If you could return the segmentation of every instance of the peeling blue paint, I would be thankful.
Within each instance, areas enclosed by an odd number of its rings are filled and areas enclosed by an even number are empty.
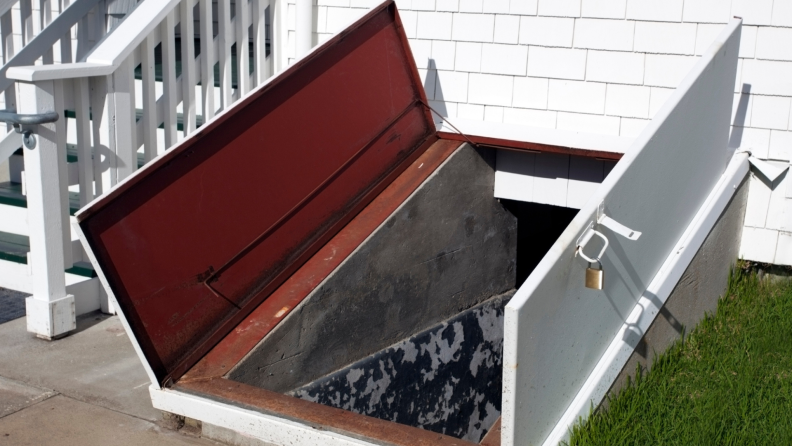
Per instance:
[[[491,298],[479,305],[466,310],[441,324],[424,331],[346,367],[287,393],[299,398],[350,411],[417,427],[475,442],[479,442],[500,415],[501,403],[504,308],[514,291]]]

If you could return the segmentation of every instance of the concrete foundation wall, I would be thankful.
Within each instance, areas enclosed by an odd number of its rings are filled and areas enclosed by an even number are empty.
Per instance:
[[[343,263],[229,373],[228,378],[274,391],[285,392],[315,380],[433,326],[489,298],[514,288],[517,239],[517,219],[493,197],[495,153],[489,149],[477,150],[465,143]]]
[[[609,398],[613,397],[625,386],[628,375],[633,378],[638,364],[643,371],[648,371],[656,355],[661,353],[682,337],[686,330],[691,330],[708,313],[712,313],[717,309],[718,299],[726,293],[729,271],[737,259],[741,241],[742,226],[748,197],[748,182],[746,178],[740,186],[677,284],[659,314],[637,346],[608,393]],[[601,404],[602,409],[607,407],[607,397]]]

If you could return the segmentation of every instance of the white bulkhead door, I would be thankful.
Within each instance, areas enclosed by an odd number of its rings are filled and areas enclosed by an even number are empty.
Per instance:
[[[502,445],[537,445],[556,440],[567,427],[559,424],[641,298],[657,301],[647,289],[721,178],[734,154],[728,143],[740,37],[741,20],[733,19],[692,70],[553,246],[507,306],[505,324]],[[601,258],[604,280],[604,290],[589,289],[583,285],[588,264],[576,251],[578,240],[588,229],[592,228],[607,237],[608,245]],[[619,235],[615,224],[603,225],[597,209],[601,206],[600,212],[642,235],[635,240]],[[604,244],[599,237],[592,237],[585,247],[586,256],[597,256]]]

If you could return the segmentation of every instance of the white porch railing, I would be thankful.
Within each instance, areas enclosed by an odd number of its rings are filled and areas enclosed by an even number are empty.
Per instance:
[[[34,64],[68,63],[86,54],[105,34],[106,27],[104,21],[108,0],[60,0],[55,5],[53,0],[41,0],[37,2],[38,9],[34,9],[32,0],[11,0],[0,4],[0,51],[2,55],[2,65],[0,69],[0,101],[5,109],[16,109],[17,103],[14,82],[5,75],[10,67]],[[11,132],[0,139],[0,160],[5,160],[12,153],[20,147],[19,137]]]
[[[40,125],[36,133],[36,146],[24,152],[30,245],[29,264],[35,280],[33,294],[27,301],[28,330],[46,338],[54,338],[73,329],[75,296],[66,294],[63,272],[78,255],[71,252],[68,190],[79,194],[79,206],[83,206],[131,174],[142,165],[168,149],[269,77],[282,46],[274,44],[269,35],[274,0],[218,1],[214,12],[212,0],[145,0],[80,62],[55,65],[16,66],[7,70],[7,77],[16,81],[16,93],[19,98],[19,113],[30,114],[67,110],[67,117],[52,124]],[[66,164],[67,141],[76,148],[76,172],[70,172]]]

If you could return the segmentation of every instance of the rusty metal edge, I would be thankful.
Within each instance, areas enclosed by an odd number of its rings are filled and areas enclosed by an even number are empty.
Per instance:
[[[437,133],[441,138],[450,140],[465,141],[470,140],[476,144],[491,147],[498,149],[533,152],[562,154],[617,161],[623,157],[623,153],[584,149],[512,140],[472,135],[464,135],[456,133],[442,131]]]
[[[501,425],[502,417],[499,417],[495,423],[487,433],[484,437],[479,444],[482,446],[501,446]]]
[[[474,443],[414,427],[409,426],[311,402],[222,378],[214,378],[208,380],[176,384],[173,389],[201,397],[205,397],[228,404],[243,406],[249,409],[307,424],[319,429],[327,430],[352,437],[395,446],[474,446]]]

